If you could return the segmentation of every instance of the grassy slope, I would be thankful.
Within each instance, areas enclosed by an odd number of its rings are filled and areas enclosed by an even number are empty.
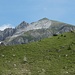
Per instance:
[[[68,33],[64,33],[63,36],[59,35],[60,36],[56,36],[42,40],[41,40],[37,42],[32,43],[24,45],[23,43],[23,45],[9,46],[0,46],[0,75],[75,75],[75,33],[70,33],[70,32]],[[26,58],[27,61],[25,63],[23,59]],[[65,35],[67,36],[64,36]]]

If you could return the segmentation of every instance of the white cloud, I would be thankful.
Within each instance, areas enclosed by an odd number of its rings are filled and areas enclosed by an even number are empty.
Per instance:
[[[10,24],[5,24],[1,26],[0,27],[1,32],[2,31],[7,28],[15,28]]]

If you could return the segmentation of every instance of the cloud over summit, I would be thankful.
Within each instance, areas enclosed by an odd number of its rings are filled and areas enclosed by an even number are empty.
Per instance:
[[[7,28],[15,28],[10,24],[5,24],[1,26],[0,27],[1,32],[2,31]]]

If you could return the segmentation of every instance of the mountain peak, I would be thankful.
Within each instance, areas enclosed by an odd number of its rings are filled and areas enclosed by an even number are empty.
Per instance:
[[[32,41],[37,41],[44,38],[53,36],[55,34],[60,34],[65,32],[74,31],[75,31],[75,26],[70,25],[65,23],[53,20],[49,20],[48,18],[43,18],[39,20],[30,24],[28,24],[28,23],[24,21],[19,24],[15,29],[6,29],[3,31],[1,32],[0,30],[0,41],[4,41],[4,44],[10,45],[17,44],[28,43]]]
[[[22,20],[21,24],[27,24],[27,22],[23,21]]]
[[[16,28],[17,29],[22,29],[30,25],[28,24],[30,23],[25,22],[26,21],[21,22]]]
[[[45,20],[49,20],[49,19],[45,17],[39,20],[40,21]]]

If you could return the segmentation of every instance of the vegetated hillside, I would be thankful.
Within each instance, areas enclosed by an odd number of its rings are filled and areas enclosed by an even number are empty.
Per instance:
[[[73,32],[69,32],[67,33],[61,34],[57,36],[53,36],[53,37],[42,40],[41,40],[37,42],[26,44],[21,45],[9,46],[0,46],[0,75],[75,75],[75,33]]]

